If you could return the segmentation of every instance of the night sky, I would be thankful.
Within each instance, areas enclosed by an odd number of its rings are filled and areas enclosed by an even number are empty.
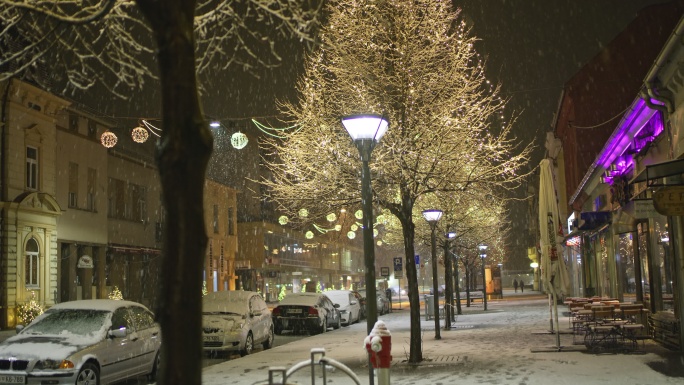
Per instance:
[[[453,0],[454,4],[463,9],[462,15],[473,29],[474,35],[481,39],[475,49],[487,59],[487,73],[490,80],[501,83],[504,97],[510,98],[508,112],[520,114],[514,129],[516,136],[526,142],[533,141],[538,148],[529,167],[536,167],[544,154],[545,133],[551,129],[551,124],[564,83],[634,19],[638,10],[653,4],[668,2],[661,0]],[[275,44],[284,60],[279,68],[259,71],[259,78],[245,74],[239,69],[228,71],[220,77],[212,78],[211,87],[204,92],[202,98],[206,115],[225,120],[258,117],[265,122],[277,114],[276,101],[297,96],[294,88],[302,63],[304,49],[300,42],[280,40]],[[151,83],[143,93],[132,94],[129,102],[104,104],[108,114],[118,116],[159,116],[159,99],[155,86]],[[529,245],[529,237],[515,236],[516,242],[511,245],[515,258],[526,267],[526,249]],[[525,218],[525,204],[518,204],[512,208],[515,218]],[[513,223],[518,232],[527,228],[526,219]],[[526,195],[521,188],[519,197]]]

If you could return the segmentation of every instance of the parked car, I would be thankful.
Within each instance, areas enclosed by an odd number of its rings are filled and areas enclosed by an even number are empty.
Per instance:
[[[210,293],[203,297],[202,323],[203,333],[203,348],[205,352],[221,352],[238,351],[242,357],[251,353],[255,345],[261,344],[265,350],[273,347],[274,337],[274,327],[270,310],[259,293],[250,291],[221,291]]]
[[[378,315],[382,315],[389,312],[389,305],[384,295],[384,291],[381,289],[376,289],[376,307]],[[359,292],[365,298],[367,298],[366,289],[360,289]],[[367,314],[367,307],[366,312]]]
[[[378,314],[381,315],[389,313],[390,309],[390,301],[387,297],[384,291],[378,291],[376,294],[378,298],[377,307],[378,305]]]
[[[353,293],[348,290],[330,290],[323,293],[335,304],[335,306],[340,312],[342,324],[347,326],[359,321],[361,310],[360,305]]]
[[[286,296],[272,311],[275,334],[280,334],[285,330],[290,330],[297,332],[304,330],[314,333],[325,333],[330,326],[335,329],[339,329],[341,325],[341,320],[340,311],[337,309],[329,298],[321,293],[293,293]]]
[[[352,289],[352,293],[356,298],[359,303],[360,307],[360,318],[365,320],[366,316],[366,304],[365,291],[363,296],[359,291],[353,290]]]
[[[105,384],[147,375],[152,379],[156,376],[160,363],[161,334],[159,325],[155,323],[153,313],[140,303],[121,300],[98,299],[65,302],[55,305],[37,317],[27,327],[17,326],[18,333],[0,344],[0,384]]]

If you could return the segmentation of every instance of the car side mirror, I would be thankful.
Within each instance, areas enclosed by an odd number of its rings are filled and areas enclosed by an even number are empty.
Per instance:
[[[127,328],[125,327],[121,327],[121,328],[110,330],[107,335],[111,338],[125,338],[127,335]]]
[[[340,309],[340,305],[338,304],[334,304],[334,308],[338,309],[339,307]]]
[[[261,315],[261,311],[255,310],[250,313],[250,316],[255,317],[259,316]]]
[[[351,301],[350,304],[352,305],[356,305],[357,303],[357,301]]]
[[[17,334],[21,332],[24,328],[26,326],[22,325],[16,325],[15,330]]]

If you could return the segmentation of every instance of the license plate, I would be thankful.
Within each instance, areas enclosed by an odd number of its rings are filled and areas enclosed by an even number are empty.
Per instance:
[[[302,313],[302,309],[289,309],[288,313],[291,314],[300,314]]]
[[[221,340],[219,336],[204,336],[204,341],[211,341],[213,342]]]
[[[25,382],[25,376],[15,375],[0,375],[0,385],[9,384],[24,384]]]

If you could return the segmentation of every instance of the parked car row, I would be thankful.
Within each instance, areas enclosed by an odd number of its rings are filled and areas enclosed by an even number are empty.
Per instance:
[[[0,383],[43,384],[107,384],[146,375],[154,379],[160,366],[161,332],[152,312],[141,304],[126,300],[98,299],[65,302],[53,306],[26,326],[17,325],[17,334],[0,343]],[[243,356],[251,354],[255,346],[261,344],[264,349],[272,348],[275,337],[287,329],[296,332],[324,333],[330,328],[335,329],[358,322],[365,316],[365,291],[334,290],[321,293],[305,293],[289,294],[271,310],[258,292],[245,291],[224,291],[210,293],[203,297],[202,324],[203,348],[205,352],[238,352]],[[384,293],[378,293],[378,314],[388,312]]]
[[[385,294],[384,290],[378,289],[376,291],[376,305],[378,315],[383,315],[389,313],[390,309],[390,302]],[[366,288],[358,290],[359,295],[363,297],[365,304],[366,298]]]

